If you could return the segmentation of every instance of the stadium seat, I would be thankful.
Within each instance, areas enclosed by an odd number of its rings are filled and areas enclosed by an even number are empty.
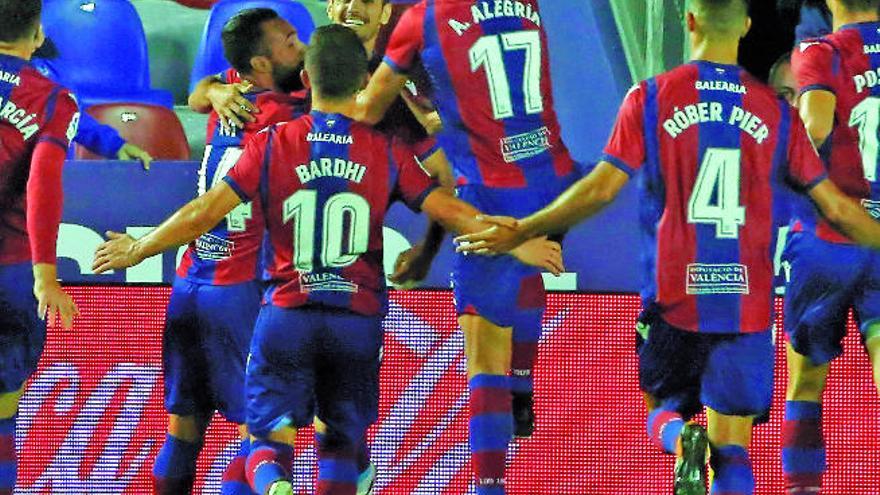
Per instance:
[[[241,10],[251,8],[271,8],[293,25],[297,29],[300,40],[307,43],[315,28],[315,24],[308,10],[301,4],[292,0],[220,0],[212,8],[204,29],[198,53],[191,73],[190,86],[190,93],[200,80],[209,75],[217,74],[227,69],[229,65],[224,57],[221,36],[223,26],[231,17]]]
[[[174,0],[180,4],[191,8],[200,9],[210,9],[218,0]]]
[[[125,140],[142,148],[151,154],[156,160],[189,160],[190,150],[183,127],[174,112],[162,106],[132,103],[92,105],[86,111],[100,122],[116,129]],[[75,159],[102,159],[77,144],[75,155]]]
[[[43,9],[42,20],[46,34],[53,40],[59,51],[57,65],[65,82],[73,88],[84,102],[95,103],[110,101],[136,101],[162,105],[170,108],[173,104],[172,95],[166,91],[150,89],[150,77],[147,44],[144,30],[136,10],[128,0],[45,0]]]

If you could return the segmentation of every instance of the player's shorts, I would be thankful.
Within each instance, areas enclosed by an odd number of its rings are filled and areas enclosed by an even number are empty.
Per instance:
[[[20,264],[0,265],[0,393],[14,392],[19,389],[35,370],[44,347],[46,336],[46,323],[37,316],[37,302],[32,290],[33,280],[32,264],[29,262]]]
[[[316,414],[327,426],[329,431],[337,432],[347,443],[354,444],[362,439],[368,427],[378,419],[379,391],[379,372],[383,338],[382,315],[366,316],[344,310],[319,306],[305,306],[292,309],[266,305],[261,310],[256,327],[247,368],[247,422],[251,434],[264,439],[272,431],[285,426],[300,428],[311,424]]]
[[[542,311],[546,304],[546,297],[540,269],[523,264],[508,254],[491,257],[456,253],[454,258],[452,280],[457,311],[459,315],[470,314],[478,315],[499,326],[506,327],[516,324],[517,314],[523,311],[529,312]],[[466,185],[457,187],[457,196],[487,214],[510,216],[519,218],[532,214],[550,203],[577,179],[576,173],[540,188],[508,189],[489,188],[482,185]]]
[[[880,254],[870,249],[855,245],[833,243],[822,240],[807,231],[790,234],[783,258],[791,264],[790,279],[786,289],[785,306],[785,326],[786,334],[795,351],[809,358],[816,365],[829,362],[843,352],[842,340],[846,332],[846,324],[850,307],[853,308],[863,336],[870,326],[880,323]]]
[[[246,421],[245,390],[244,386],[246,362],[256,319],[260,309],[261,297],[260,285],[256,282],[223,286],[197,284],[178,277],[174,283],[168,307],[163,343],[163,366],[165,385],[165,407],[169,413],[184,416],[194,415],[201,416],[211,415],[216,410],[231,422],[242,424]]]
[[[670,325],[655,313],[646,310],[640,318],[637,340],[640,386],[643,391],[688,419],[701,411],[704,405],[722,414],[734,416],[757,416],[768,410],[772,400],[774,350],[771,330],[748,334],[713,334],[690,332]]]

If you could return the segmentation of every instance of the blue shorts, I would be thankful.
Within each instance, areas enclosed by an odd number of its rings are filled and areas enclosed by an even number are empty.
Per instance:
[[[244,386],[246,361],[256,319],[260,308],[261,294],[260,285],[256,282],[224,286],[217,286],[194,283],[178,277],[174,283],[168,307],[163,343],[163,366],[165,385],[165,407],[169,413],[184,416],[210,416],[216,410],[231,422],[242,424],[246,421],[245,391]]]
[[[687,419],[700,412],[705,405],[722,414],[734,416],[756,416],[765,413],[771,407],[773,383],[774,350],[771,330],[749,334],[713,334],[690,332],[671,326],[657,315],[646,311],[640,319],[640,332],[637,336],[637,350],[639,357],[639,376],[641,389],[667,407],[678,412]]]
[[[800,232],[790,235],[783,258],[791,264],[790,279],[786,289],[785,306],[785,328],[788,339],[796,352],[809,358],[816,365],[829,362],[843,352],[842,340],[845,335],[849,308],[853,309],[863,335],[872,324],[880,323],[880,254],[870,249],[854,245],[832,243],[819,239],[810,233]]]
[[[14,392],[18,390],[36,369],[46,341],[46,322],[37,316],[37,301],[33,294],[33,279],[32,264],[29,262],[20,264],[0,265],[0,393]]]
[[[262,308],[257,322],[247,369],[247,421],[251,434],[265,439],[271,431],[284,426],[303,427],[311,424],[316,415],[346,442],[353,444],[361,440],[368,427],[378,419],[379,391],[379,371],[383,338],[382,315],[366,316],[342,310],[318,306],[307,306],[291,309],[267,305]]]
[[[523,264],[510,255],[490,257],[456,253],[453,262],[453,289],[458,314],[476,314],[501,327],[515,326],[521,312],[541,313],[547,303],[540,269]],[[511,216],[521,218],[540,210],[551,202],[577,179],[573,174],[543,188],[509,189],[490,188],[480,185],[466,185],[457,187],[457,196],[487,214]]]

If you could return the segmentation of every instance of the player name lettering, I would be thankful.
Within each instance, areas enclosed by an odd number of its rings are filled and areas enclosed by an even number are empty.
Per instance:
[[[472,22],[462,22],[455,19],[450,19],[449,24],[456,32],[460,36],[470,28],[483,22],[497,18],[512,17],[522,18],[528,20],[537,26],[541,26],[541,18],[539,12],[530,4],[514,0],[495,0],[493,1],[484,1],[477,3],[471,7]]]
[[[364,165],[347,160],[338,158],[321,158],[317,160],[311,160],[309,163],[296,166],[295,170],[302,184],[305,184],[312,180],[323,177],[333,177],[342,178],[357,183],[361,182],[367,170]]]
[[[880,44],[874,44],[870,45],[865,45],[864,48],[864,53],[867,54],[876,54],[880,53]]]
[[[20,109],[15,103],[10,100],[5,100],[0,96],[0,120],[4,120],[15,126],[18,131],[22,134],[24,140],[28,140],[39,131],[39,125],[36,123],[31,123],[36,117],[35,113],[28,114],[24,109]]]
[[[307,133],[307,142],[326,142],[334,144],[348,145],[353,144],[353,139],[351,135],[343,135],[331,133]]]
[[[0,71],[0,82],[5,83],[11,84],[15,86],[20,86],[20,76],[17,74],[4,71]]]
[[[857,93],[860,93],[867,89],[871,89],[880,84],[880,69],[873,69],[867,71],[862,74],[855,75],[853,79],[855,84]]]
[[[746,94],[747,90],[745,86],[738,84],[725,81],[703,81],[697,80],[695,86],[697,90],[718,91],[725,91],[740,94]]]
[[[693,125],[711,122],[723,122],[729,125],[738,127],[744,132],[754,138],[758,144],[762,144],[769,137],[770,133],[768,126],[763,123],[762,119],[736,105],[726,108],[720,102],[703,102],[696,104],[688,105],[683,108],[675,107],[673,115],[662,123],[663,128],[671,137],[676,138]]]

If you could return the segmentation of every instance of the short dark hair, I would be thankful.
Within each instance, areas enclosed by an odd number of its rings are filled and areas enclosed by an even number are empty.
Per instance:
[[[280,17],[274,10],[266,8],[254,8],[240,11],[226,22],[221,33],[224,50],[224,56],[233,68],[242,73],[248,73],[252,71],[251,58],[261,55],[266,55],[268,49],[263,40],[263,23]]]
[[[39,23],[42,5],[41,0],[0,0],[0,41],[5,42],[12,42],[21,40],[33,32]]]
[[[841,2],[847,10],[861,12],[869,11],[873,11],[877,10],[880,5],[880,0],[841,0]]]
[[[738,28],[745,17],[747,18],[750,4],[748,0],[690,0],[691,7],[692,11],[699,13],[709,31],[721,35],[725,35]]]
[[[305,66],[314,90],[323,98],[340,99],[354,95],[361,87],[368,70],[368,62],[365,48],[353,30],[344,26],[331,24],[318,28],[313,34],[305,58]]]

